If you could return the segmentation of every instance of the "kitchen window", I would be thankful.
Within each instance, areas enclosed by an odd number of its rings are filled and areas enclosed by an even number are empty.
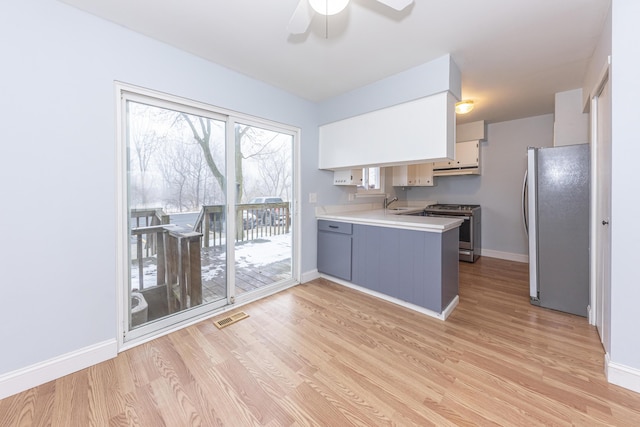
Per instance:
[[[383,174],[384,169],[379,167],[367,167],[362,170],[363,174],[362,185],[357,186],[357,194],[380,194],[384,193],[384,189]]]

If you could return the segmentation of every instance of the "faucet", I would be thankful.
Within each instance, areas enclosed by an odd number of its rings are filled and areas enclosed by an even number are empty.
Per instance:
[[[392,202],[398,201],[398,197],[394,197],[392,200],[388,201],[388,200],[385,196],[384,204],[384,208],[387,209]]]

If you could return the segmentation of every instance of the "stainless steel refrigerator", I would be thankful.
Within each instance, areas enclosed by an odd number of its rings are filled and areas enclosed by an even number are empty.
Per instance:
[[[589,301],[589,226],[590,204],[590,150],[588,144],[547,148],[528,148],[528,165],[523,194],[523,203],[525,214],[525,225],[528,229],[529,246],[530,300],[532,304],[582,316],[587,316]]]

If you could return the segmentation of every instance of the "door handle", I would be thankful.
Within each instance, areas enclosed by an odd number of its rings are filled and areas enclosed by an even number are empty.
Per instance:
[[[602,220],[602,225],[605,226],[603,225],[608,225],[609,223],[610,222],[606,220]]]
[[[522,192],[522,216],[523,224],[525,229],[525,233],[526,233],[528,237],[528,231],[529,227],[527,213],[527,204],[526,200],[527,196],[528,186],[527,182],[528,178],[528,170],[525,170],[523,181]]]

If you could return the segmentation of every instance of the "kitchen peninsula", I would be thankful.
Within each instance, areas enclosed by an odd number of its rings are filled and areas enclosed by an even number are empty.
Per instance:
[[[383,209],[368,205],[320,207],[315,210],[318,221],[318,271],[330,280],[443,320],[452,312],[458,301],[458,228],[463,220],[452,218],[413,216],[432,202],[424,204]]]

